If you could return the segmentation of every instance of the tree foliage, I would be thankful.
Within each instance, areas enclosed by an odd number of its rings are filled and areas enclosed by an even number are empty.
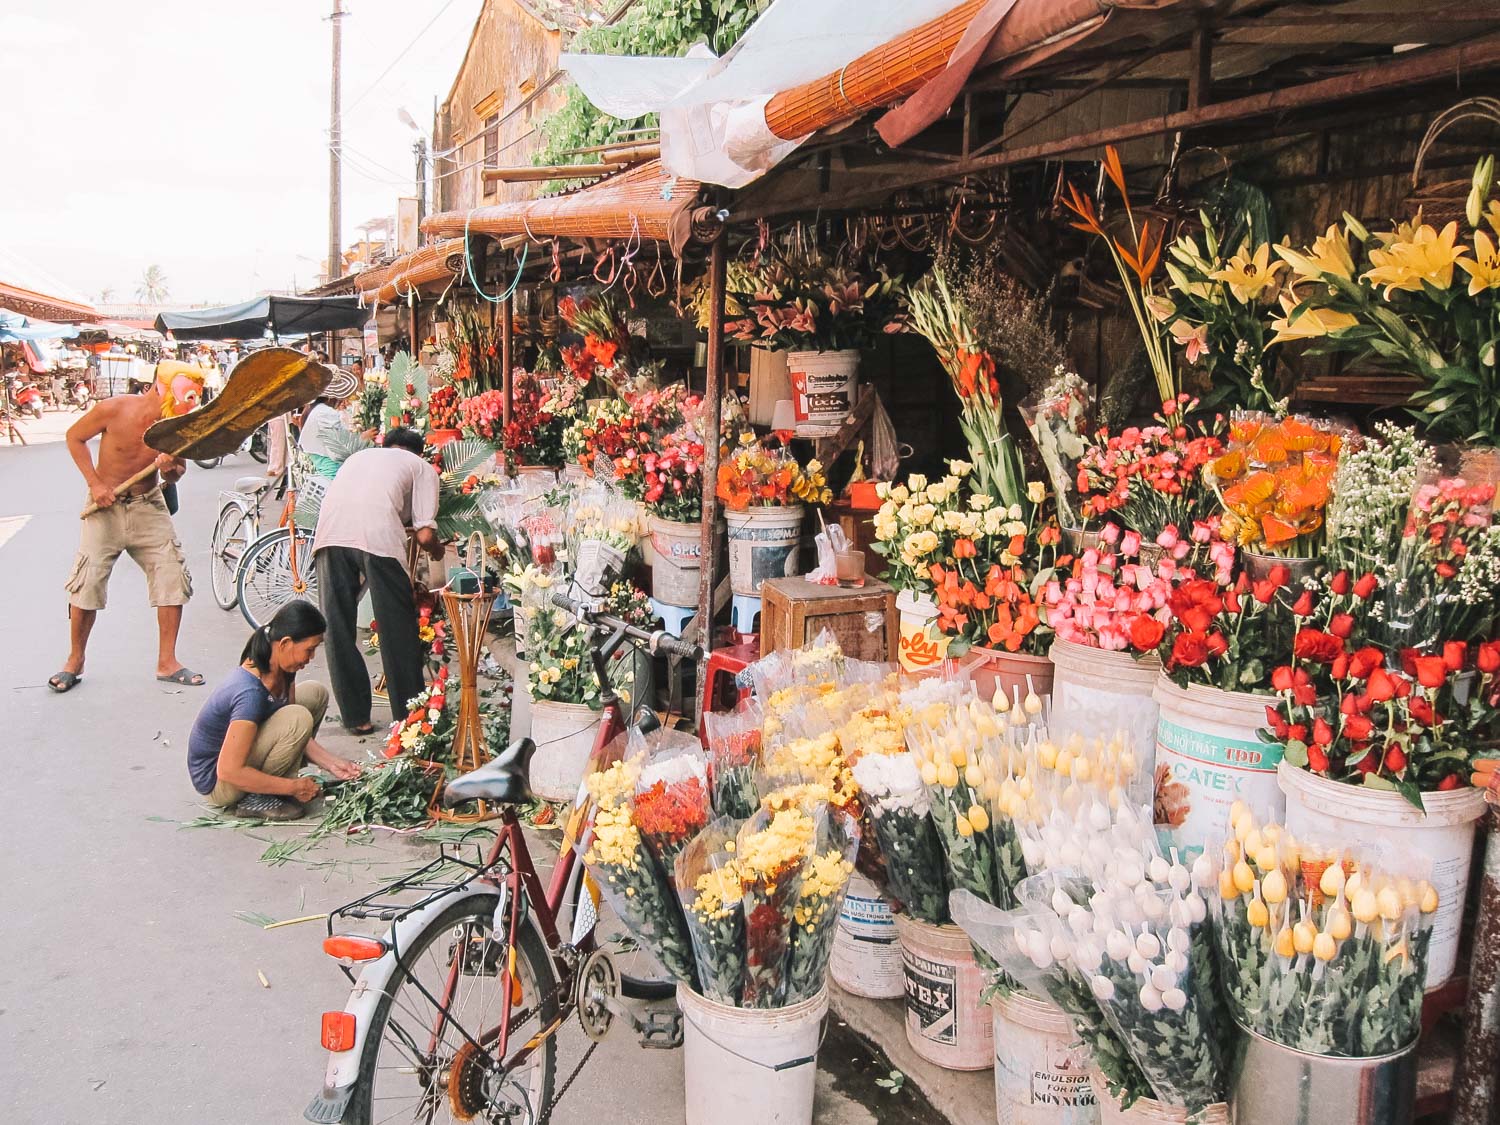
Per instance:
[[[738,41],[770,0],[638,0],[617,24],[582,30],[567,48],[573,52],[645,56],[682,56],[697,43],[706,43],[719,55]],[[609,117],[592,105],[576,85],[568,85],[563,106],[542,124],[546,145],[534,161],[539,164],[569,163],[575,158],[565,155],[572,150],[606,144],[619,140],[623,131],[656,125],[655,115],[628,120]]]

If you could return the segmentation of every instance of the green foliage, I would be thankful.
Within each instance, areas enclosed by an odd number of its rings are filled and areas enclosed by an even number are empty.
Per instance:
[[[682,56],[697,43],[706,43],[720,55],[739,40],[770,0],[639,0],[617,24],[587,29],[572,39],[568,49],[573,52],[644,56]],[[534,162],[538,164],[568,163],[577,158],[564,155],[572,150],[611,143],[620,139],[623,131],[656,125],[655,115],[628,120],[609,117],[593,106],[575,84],[568,87],[563,107],[542,124],[547,143]]]
[[[429,391],[428,372],[406,352],[399,352],[392,358],[386,401],[386,419],[400,418],[406,412],[404,402],[408,398],[406,388],[409,382],[414,388],[413,397],[425,405]]]

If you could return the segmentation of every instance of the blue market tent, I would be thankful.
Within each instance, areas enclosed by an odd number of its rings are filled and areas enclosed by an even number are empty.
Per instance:
[[[6,343],[75,338],[80,331],[76,326],[59,324],[33,319],[7,309],[0,308],[0,343]]]
[[[358,329],[370,318],[371,310],[360,305],[358,296],[302,297],[267,296],[234,305],[160,313],[155,320],[156,331],[172,334],[177,340],[258,340],[268,332],[277,337]]]

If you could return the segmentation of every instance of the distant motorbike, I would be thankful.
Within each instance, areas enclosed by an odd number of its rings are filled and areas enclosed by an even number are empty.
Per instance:
[[[38,419],[42,418],[44,409],[44,397],[40,387],[23,378],[16,381],[13,387],[12,400],[19,411],[25,414],[29,414]]]

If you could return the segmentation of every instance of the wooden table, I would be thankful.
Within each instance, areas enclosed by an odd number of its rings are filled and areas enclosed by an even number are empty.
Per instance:
[[[828,628],[848,657],[885,663],[898,659],[899,621],[895,605],[896,591],[884,582],[867,577],[864,587],[846,588],[817,584],[801,578],[768,579],[762,584],[761,655],[782,649],[799,648],[813,641],[821,631]]]

